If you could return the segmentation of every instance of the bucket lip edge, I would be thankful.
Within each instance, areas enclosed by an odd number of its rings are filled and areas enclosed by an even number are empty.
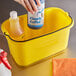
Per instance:
[[[69,27],[74,23],[74,21],[72,17],[69,12],[67,13],[70,15],[68,15],[71,19],[72,21],[70,22],[72,23],[67,26],[60,29],[53,32],[42,35],[37,37],[33,38],[27,40],[19,41],[13,39],[8,35],[7,35],[5,31],[4,34],[4,35],[10,37],[8,38],[15,42],[25,42],[35,39],[49,35],[59,31]]]

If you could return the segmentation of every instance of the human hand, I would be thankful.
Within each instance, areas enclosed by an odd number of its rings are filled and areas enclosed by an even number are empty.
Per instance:
[[[36,0],[37,4],[36,4],[34,0],[13,0],[15,1],[22,5],[23,7],[24,5],[24,8],[27,8],[25,9],[33,14],[35,14],[33,13],[37,11],[37,5],[40,6],[41,5],[40,0]]]

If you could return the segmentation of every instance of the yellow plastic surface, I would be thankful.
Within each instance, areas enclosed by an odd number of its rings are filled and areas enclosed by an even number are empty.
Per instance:
[[[27,26],[27,15],[25,15],[19,16],[20,20],[20,23],[21,25],[24,29],[25,30],[24,37],[20,39],[19,38],[17,39],[11,38],[10,33],[9,27],[10,28],[9,20],[7,20],[3,23],[1,28],[2,28],[3,33],[7,34],[5,35],[8,42],[9,48],[11,53],[17,64],[23,66],[27,66],[36,62],[40,61],[40,60],[52,55],[53,55],[63,50],[67,47],[68,43],[69,35],[71,26],[72,27],[74,23],[74,22],[67,12],[66,12],[59,8],[53,7],[49,8],[46,8],[45,11],[45,17],[44,26],[40,29],[35,30],[31,29]]]

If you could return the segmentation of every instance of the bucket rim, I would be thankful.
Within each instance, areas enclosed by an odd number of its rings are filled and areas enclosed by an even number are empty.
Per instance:
[[[12,39],[8,34],[7,36],[6,32],[4,32],[4,36],[6,36],[11,40],[15,42],[25,42],[36,39],[42,37],[52,34],[53,34],[59,31],[69,27],[72,28],[74,24],[74,20],[68,11],[68,15],[71,19],[72,20],[70,24],[65,27],[64,27],[53,32],[49,33],[36,37],[32,38],[27,40],[19,41]]]

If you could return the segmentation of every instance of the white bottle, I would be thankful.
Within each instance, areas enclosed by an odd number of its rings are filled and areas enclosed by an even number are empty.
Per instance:
[[[21,36],[22,36],[23,32],[24,32],[19,22],[19,17],[18,19],[17,12],[15,11],[11,11],[10,14],[10,20],[9,18],[10,24],[10,34],[13,38],[17,38]]]
[[[29,11],[28,14],[28,26],[31,28],[36,29],[41,28],[44,24],[44,12],[45,4],[45,0],[40,0],[41,4],[41,6],[37,6],[38,11],[33,14],[32,15]],[[36,0],[34,0],[36,4],[37,4]]]
[[[11,76],[11,70],[10,72],[11,67],[8,62],[6,57],[7,55],[6,51],[5,53],[1,48],[0,50],[0,76]]]

